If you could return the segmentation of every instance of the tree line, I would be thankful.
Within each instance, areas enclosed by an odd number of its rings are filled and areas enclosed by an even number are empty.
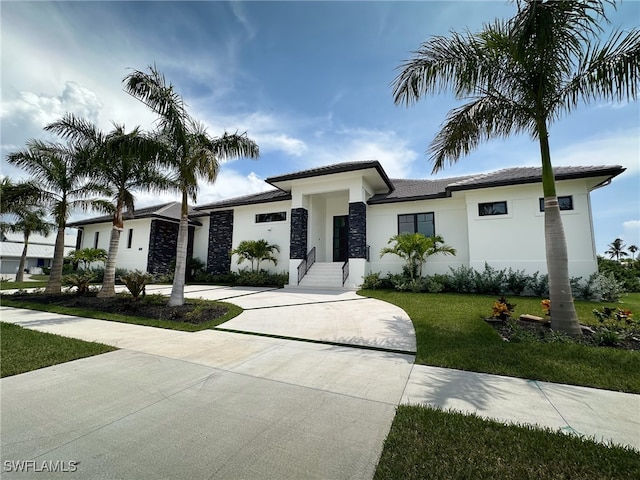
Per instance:
[[[196,203],[200,179],[214,184],[222,161],[241,157],[259,158],[259,146],[245,134],[224,132],[220,137],[211,137],[202,123],[191,116],[182,97],[154,65],[147,71],[134,70],[123,79],[124,90],[143,103],[157,115],[156,129],[148,132],[136,127],[128,132],[123,124],[114,123],[111,131],[105,133],[89,121],[69,113],[45,127],[45,131],[57,134],[61,140],[57,142],[31,139],[23,149],[10,153],[7,159],[9,163],[19,167],[30,175],[29,180],[17,182],[3,177],[0,187],[0,213],[13,217],[14,223],[3,223],[3,228],[24,232],[24,258],[31,233],[49,234],[52,229],[57,230],[51,271],[45,294],[61,293],[64,256],[64,233],[70,214],[77,209],[98,211],[112,216],[112,227],[103,283],[98,296],[115,296],[115,274],[117,253],[125,213],[135,211],[135,192],[147,191],[158,192],[176,191],[181,195],[181,214],[178,233],[174,279],[168,306],[183,305],[187,252],[189,201]],[[16,281],[25,269],[22,258]],[[47,213],[52,217],[52,223],[44,219]]]

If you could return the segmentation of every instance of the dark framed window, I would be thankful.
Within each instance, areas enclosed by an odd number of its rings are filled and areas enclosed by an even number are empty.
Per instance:
[[[128,229],[127,246],[128,250],[129,249],[132,247],[133,229]]]
[[[99,236],[99,232],[95,232],[94,235],[94,244],[93,248],[96,249],[98,248]]]
[[[264,213],[255,215],[255,223],[262,223],[271,222],[286,221],[286,212],[284,211],[282,212]]]
[[[478,204],[479,212],[479,216],[484,216],[505,215],[508,213],[506,201],[499,201],[495,202],[480,203]]]
[[[573,210],[573,201],[572,196],[558,196],[558,201],[560,210],[563,211],[569,210]],[[540,212],[544,212],[544,198],[539,198],[539,206]]]
[[[433,211],[428,213],[410,214],[404,214],[398,215],[398,233],[420,233],[428,237],[435,235],[435,228],[434,215]]]

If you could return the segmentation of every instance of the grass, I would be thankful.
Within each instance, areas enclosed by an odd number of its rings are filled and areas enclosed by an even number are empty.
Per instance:
[[[47,281],[27,281],[23,282],[7,281],[2,281],[0,284],[0,290],[7,290],[33,288],[45,288],[47,284]]]
[[[537,479],[575,479],[588,480],[640,478],[640,455],[629,448],[605,445],[545,429],[523,426],[506,425],[482,419],[474,415],[466,415],[417,406],[399,406],[373,479],[379,480],[388,479],[447,479]]]
[[[563,343],[506,343],[482,318],[490,316],[494,297],[462,294],[419,294],[384,290],[364,290],[360,294],[390,302],[405,310],[412,320],[416,333],[417,350],[416,363],[554,382],[587,386],[634,393],[640,393],[640,353],[611,348],[597,347]],[[541,315],[540,298],[517,297],[509,300],[517,304],[514,316],[526,313]],[[577,301],[576,306],[580,320],[585,323],[597,323],[591,312],[605,304]],[[626,296],[624,306],[640,316],[640,294]]]
[[[98,343],[93,343],[52,334],[25,329],[17,325],[6,323],[0,323],[0,356],[2,360],[0,364],[0,377],[4,377],[18,374],[45,367],[62,363],[77,359],[117,350],[113,347]]]
[[[83,308],[68,307],[57,305],[39,303],[13,299],[9,296],[2,296],[2,305],[5,306],[43,311],[105,320],[183,331],[198,331],[212,328],[225,322],[238,315],[242,312],[242,308],[229,303],[190,299],[187,301],[203,307],[214,305],[222,306],[228,309],[226,314],[209,321],[198,324],[155,319],[108,312],[104,312]]]

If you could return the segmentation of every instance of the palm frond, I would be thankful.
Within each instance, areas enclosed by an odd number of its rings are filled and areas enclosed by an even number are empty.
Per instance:
[[[480,144],[494,137],[506,137],[512,134],[524,131],[531,131],[535,128],[531,123],[531,118],[521,106],[507,98],[496,95],[486,95],[475,99],[468,103],[449,112],[445,121],[429,148],[433,165],[433,174],[439,171],[447,164],[453,164],[462,156],[468,154]]]

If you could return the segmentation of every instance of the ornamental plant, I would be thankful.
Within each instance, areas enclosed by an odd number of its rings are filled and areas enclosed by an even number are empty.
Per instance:
[[[510,317],[516,306],[515,304],[510,304],[503,295],[495,301],[493,305],[493,317],[498,318],[502,320],[506,320]]]
[[[541,301],[542,309],[543,311],[545,316],[550,316],[551,301],[548,299],[544,299]]]

